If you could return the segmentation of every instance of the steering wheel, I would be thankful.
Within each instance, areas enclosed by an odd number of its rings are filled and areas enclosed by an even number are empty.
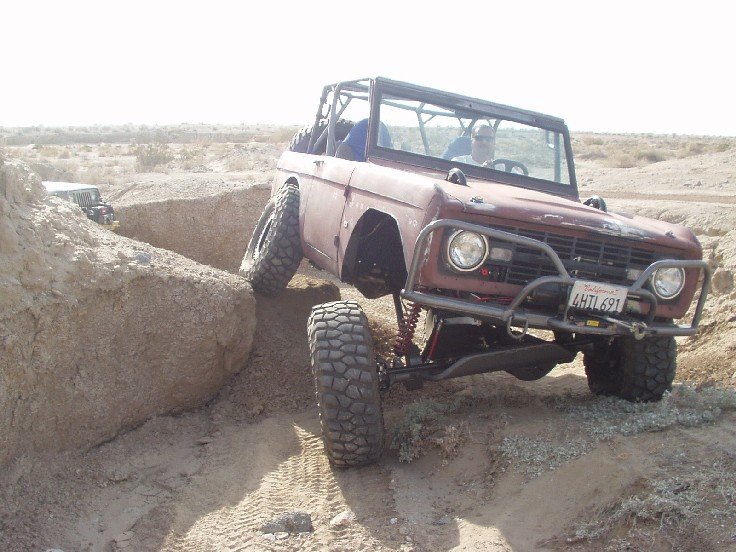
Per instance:
[[[490,167],[495,170],[504,171],[510,173],[521,174],[528,176],[529,172],[528,168],[522,163],[517,161],[500,158],[492,161],[488,161],[483,164],[483,166]]]

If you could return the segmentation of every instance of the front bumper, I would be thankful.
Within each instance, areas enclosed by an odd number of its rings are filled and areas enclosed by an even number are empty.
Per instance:
[[[520,337],[530,328],[536,328],[596,335],[633,335],[638,338],[650,335],[677,336],[693,335],[698,328],[710,284],[711,270],[703,260],[662,260],[652,263],[627,290],[627,298],[632,297],[649,304],[648,315],[634,319],[624,315],[606,315],[588,312],[581,316],[571,315],[569,306],[564,306],[564,311],[551,314],[524,308],[522,304],[537,289],[548,284],[558,284],[569,291],[578,279],[570,275],[557,254],[549,245],[537,240],[474,224],[454,220],[442,219],[430,223],[419,233],[405,287],[401,294],[404,299],[429,307],[466,314],[505,326],[513,337]],[[493,305],[468,299],[448,297],[417,289],[421,265],[427,257],[430,241],[434,232],[444,228],[455,228],[479,233],[499,241],[504,241],[538,249],[549,258],[557,271],[558,275],[539,277],[525,285],[508,305]],[[689,325],[668,324],[655,321],[657,306],[657,296],[644,287],[653,273],[661,268],[701,269],[703,277],[696,309]],[[512,327],[523,327],[522,333],[513,333]]]

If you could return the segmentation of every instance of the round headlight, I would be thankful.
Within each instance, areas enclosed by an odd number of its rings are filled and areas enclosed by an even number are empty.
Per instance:
[[[681,268],[662,268],[655,271],[651,278],[652,287],[656,295],[660,298],[666,300],[676,297],[683,290],[685,279],[685,271]]]
[[[488,249],[487,239],[482,235],[474,232],[461,230],[454,233],[450,238],[448,243],[447,256],[450,263],[456,270],[463,271],[471,271],[476,269],[482,264],[486,257]]]

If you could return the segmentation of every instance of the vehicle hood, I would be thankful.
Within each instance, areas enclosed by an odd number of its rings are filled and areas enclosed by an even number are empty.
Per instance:
[[[579,201],[529,189],[485,181],[469,179],[468,186],[462,186],[435,178],[435,183],[446,195],[448,208],[454,201],[458,209],[465,213],[491,217],[500,224],[518,226],[519,221],[543,226],[569,230],[594,234],[602,234],[640,242],[655,242],[662,246],[690,250],[697,241],[690,230],[682,226],[630,214],[605,212],[585,205]]]

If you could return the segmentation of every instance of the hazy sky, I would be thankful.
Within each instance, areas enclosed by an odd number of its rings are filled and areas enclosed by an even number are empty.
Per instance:
[[[2,64],[0,83],[0,126],[120,124],[231,123],[305,124],[313,120],[322,84],[377,75],[403,80],[563,117],[573,131],[736,135],[736,116],[733,68],[736,50],[733,11],[727,2],[628,1],[540,2],[489,0],[474,3],[457,0],[410,2],[375,0],[360,2],[280,1],[238,2],[102,1],[7,1],[0,12]]]

